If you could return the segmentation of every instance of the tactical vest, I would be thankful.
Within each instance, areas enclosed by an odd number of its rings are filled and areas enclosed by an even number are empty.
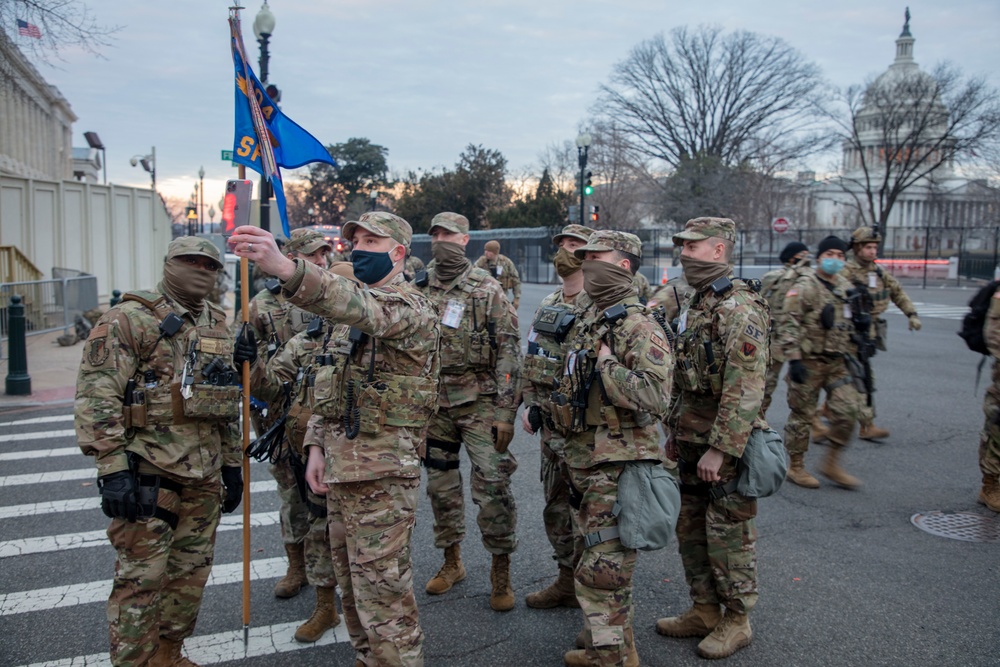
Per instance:
[[[803,337],[800,344],[804,356],[819,357],[838,357],[853,350],[851,339],[854,328],[850,313],[849,299],[841,287],[830,287],[816,276],[817,283],[816,288],[821,296],[823,305],[817,310],[807,313],[804,325]]]
[[[531,383],[540,391],[551,391],[555,388],[565,364],[565,354],[566,338],[578,316],[578,309],[568,303],[558,303],[540,308],[529,332],[527,353],[524,358],[522,368],[522,378]]]
[[[457,299],[444,300],[449,294],[428,287],[423,290],[436,306],[442,321],[440,347],[442,375],[460,375],[470,372],[480,373],[490,372],[497,366],[496,333],[489,318],[491,308],[489,292],[475,297],[475,292],[489,275],[483,270],[474,267],[459,287],[463,295],[461,316],[456,326],[449,326],[449,304]]]
[[[213,319],[213,326],[207,329],[190,326],[186,321],[173,336],[163,336],[146,349],[140,349],[135,381],[137,385],[123,408],[126,423],[133,429],[159,425],[176,425],[204,420],[231,421],[239,417],[241,392],[239,384],[240,377],[232,365],[233,343],[223,318]],[[130,292],[123,295],[122,301],[135,301],[153,313],[161,323],[173,312],[164,296],[149,292]],[[154,355],[164,342],[169,345],[173,377],[159,377],[156,372],[163,364],[151,364]]]

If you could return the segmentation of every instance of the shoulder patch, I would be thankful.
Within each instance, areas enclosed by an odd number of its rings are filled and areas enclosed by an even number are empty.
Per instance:
[[[786,293],[786,298],[798,296],[799,293],[797,288],[791,288],[793,289],[789,289]]]

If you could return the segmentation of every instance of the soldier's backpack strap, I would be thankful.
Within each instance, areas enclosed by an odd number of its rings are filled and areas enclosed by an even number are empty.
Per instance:
[[[489,273],[477,267],[473,267],[473,269],[470,273],[467,280],[462,282],[461,289],[465,294],[470,295],[484,282],[487,277],[490,277]]]
[[[183,320],[175,315],[163,295],[151,292],[141,291],[124,293],[121,302],[132,301],[139,303],[153,313],[159,323],[159,336],[149,349],[140,351],[140,360],[144,363],[148,362],[152,352],[163,338],[169,338],[176,334],[184,324]]]

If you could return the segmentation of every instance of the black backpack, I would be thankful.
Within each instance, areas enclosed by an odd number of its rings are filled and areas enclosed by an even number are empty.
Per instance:
[[[992,281],[978,291],[969,303],[969,312],[965,314],[958,335],[965,340],[967,347],[973,351],[985,355],[990,355],[983,333],[985,323],[991,300],[1000,285],[1000,281]]]

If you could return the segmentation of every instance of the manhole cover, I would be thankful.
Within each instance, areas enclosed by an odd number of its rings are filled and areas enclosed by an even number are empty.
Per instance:
[[[1000,523],[996,518],[974,513],[964,512],[948,513],[937,511],[914,514],[911,518],[911,523],[922,530],[936,536],[958,540],[974,542],[991,542],[1000,541]]]

